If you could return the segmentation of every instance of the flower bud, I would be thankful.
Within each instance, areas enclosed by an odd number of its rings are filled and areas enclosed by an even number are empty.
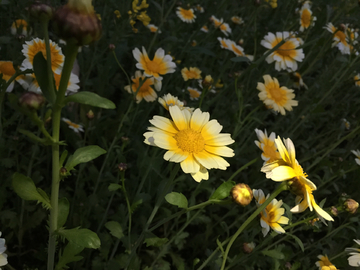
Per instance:
[[[354,214],[357,210],[359,206],[358,202],[354,201],[356,200],[351,199],[347,199],[344,203],[343,205],[345,210],[346,211],[352,214]]]
[[[45,98],[40,94],[39,94],[32,92],[27,92],[23,94],[22,95],[19,99],[19,105],[25,108],[32,110],[37,110],[42,107],[42,106],[45,102]]]
[[[109,49],[110,51],[114,51],[116,47],[115,46],[114,44],[109,44]]]
[[[68,172],[66,168],[64,167],[63,166],[60,170],[60,174],[62,177],[66,177],[68,174]]]
[[[128,167],[126,163],[119,163],[118,168],[120,171],[125,171]]]
[[[256,246],[254,242],[250,242],[252,243],[243,243],[243,251],[248,254],[252,252],[255,247]]]
[[[52,18],[54,11],[53,7],[50,6],[50,5],[43,3],[40,2],[40,1],[36,1],[30,6],[29,10],[30,14],[34,17],[41,21],[48,21]]]
[[[75,42],[77,46],[87,45],[99,39],[101,35],[101,24],[95,12],[90,0],[69,0],[67,5],[65,5],[59,8],[54,15],[54,27],[60,37],[61,38],[67,41],[71,41]]]
[[[86,117],[90,120],[92,120],[94,118],[94,114],[92,110],[88,110],[90,111],[87,113],[86,112]]]
[[[253,197],[253,191],[247,184],[241,183],[234,186],[231,191],[232,198],[233,198],[235,202],[243,206],[249,205]]]
[[[334,216],[338,216],[338,209],[334,206],[332,206],[330,210],[331,214]]]

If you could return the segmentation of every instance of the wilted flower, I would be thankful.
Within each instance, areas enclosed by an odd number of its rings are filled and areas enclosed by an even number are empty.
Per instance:
[[[234,201],[239,204],[243,206],[249,205],[252,200],[253,196],[253,192],[250,187],[247,184],[241,183],[237,184],[231,189],[231,195]]]
[[[279,224],[288,224],[289,220],[288,218],[283,216],[285,209],[280,207],[283,203],[282,200],[278,201],[277,199],[273,199],[260,214],[261,214],[261,218],[260,223],[261,223],[262,231],[264,238],[270,230],[270,226],[277,234],[285,233],[285,230]],[[256,203],[258,207],[263,204],[270,195],[269,193],[266,198],[262,190],[258,188],[258,190],[254,189],[253,194],[256,200]]]
[[[275,142],[276,134],[273,132],[271,132],[270,136],[267,135],[267,131],[264,132],[258,129],[255,129],[255,131],[259,140],[259,141],[255,140],[255,144],[264,152],[261,154],[261,158],[264,160],[264,164],[273,162],[277,160],[281,159],[280,153],[277,150],[277,148]]]
[[[130,93],[135,93],[137,92],[136,96],[136,100],[138,104],[142,99],[144,99],[148,102],[156,101],[157,95],[154,89],[160,92],[162,84],[161,81],[156,79],[157,78],[151,77],[149,78],[144,76],[141,71],[136,71],[135,73],[135,77],[132,77],[132,86],[128,85],[124,87],[125,90]]]
[[[293,142],[289,138],[284,140],[285,146],[278,135],[278,137],[275,142],[282,159],[264,165],[261,169],[262,172],[266,173],[266,177],[278,182],[285,181],[289,181],[290,189],[296,196],[295,201],[297,205],[291,209],[291,212],[298,213],[305,211],[308,207],[312,212],[313,208],[319,216],[329,221],[333,221],[333,218],[316,203],[312,192],[317,189],[315,184],[308,179],[306,174],[295,158],[295,148]]]
[[[360,265],[360,249],[356,248],[346,248],[345,251],[350,253],[349,254],[349,255],[353,255],[349,257],[348,260],[349,265],[355,267],[359,267]],[[357,240],[353,239],[356,244],[360,245],[360,240]]]
[[[352,153],[356,156],[355,160],[358,165],[360,165],[360,150],[351,150]]]
[[[186,81],[190,79],[201,79],[201,70],[199,68],[195,67],[190,67],[189,69],[185,67],[181,71],[182,76],[185,82]]]
[[[172,120],[159,116],[154,116],[150,123],[155,126],[149,127],[149,132],[144,133],[145,138],[144,143],[155,146],[168,150],[164,155],[164,159],[173,162],[180,163],[182,170],[186,173],[190,173],[195,181],[208,180],[208,169],[220,169],[225,170],[230,164],[221,156],[230,157],[234,156],[233,150],[227,146],[235,141],[231,139],[230,134],[221,134],[222,126],[215,120],[209,121],[210,117],[209,113],[196,109],[192,114],[187,110],[182,110],[177,106],[170,106],[169,110]]]
[[[305,56],[302,49],[295,49],[300,46],[300,42],[292,33],[288,32],[277,32],[275,36],[273,33],[268,33],[261,42],[261,45],[271,50],[272,49],[281,42],[285,41],[283,44],[269,55],[267,56],[266,61],[269,63],[275,62],[275,69],[279,71],[283,69],[291,69],[292,71],[296,71],[298,67],[297,61],[301,62]]]
[[[133,57],[139,62],[135,65],[139,69],[144,70],[144,75],[148,77],[152,76],[159,80],[162,80],[162,77],[159,75],[164,75],[168,73],[172,73],[175,72],[176,64],[172,61],[172,57],[169,55],[165,55],[163,48],[158,48],[156,52],[153,60],[150,60],[146,51],[144,47],[142,47],[142,54],[138,48],[133,49]]]
[[[184,9],[180,7],[178,7],[176,13],[179,18],[184,22],[188,23],[192,23],[195,22],[196,15],[194,14],[194,10],[192,9]]]
[[[298,105],[298,101],[294,100],[295,97],[294,90],[288,88],[284,86],[280,87],[278,80],[275,78],[271,78],[270,75],[264,75],[263,77],[265,84],[258,82],[257,88],[260,92],[258,95],[260,100],[264,101],[264,104],[268,106],[275,111],[279,112],[283,115],[286,115],[285,109],[292,112],[292,107]]]
[[[319,270],[337,270],[337,269],[330,261],[327,256],[328,255],[320,255],[317,257],[321,260],[315,263],[318,268],[319,266]]]
[[[71,122],[70,120],[66,118],[62,118],[62,122],[63,120],[67,125],[68,123],[69,128],[74,130],[76,132],[74,133],[84,132],[83,127],[82,125]]]

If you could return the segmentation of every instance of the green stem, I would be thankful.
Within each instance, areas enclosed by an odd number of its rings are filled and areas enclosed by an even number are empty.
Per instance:
[[[56,246],[56,237],[53,233],[57,230],[58,212],[58,202],[60,181],[59,166],[59,157],[60,153],[59,148],[60,124],[61,118],[61,111],[63,106],[63,102],[67,88],[68,83],[73,66],[78,50],[78,46],[68,44],[66,48],[65,55],[65,60],[58,92],[57,94],[55,103],[53,108],[52,121],[53,134],[52,136],[53,140],[52,151],[52,176],[51,199],[51,205],[49,223],[49,234],[48,257],[47,270],[53,270],[54,266]]]
[[[54,101],[56,95],[54,87],[54,81],[52,69],[51,54],[50,44],[48,30],[48,20],[45,20],[41,22],[44,34],[44,38],[46,47],[46,56],[47,68],[48,72],[47,73],[48,77],[48,81],[49,83],[47,87],[48,87],[50,91],[49,91],[51,96],[51,100]]]
[[[130,253],[131,251],[131,226],[132,222],[131,207],[128,196],[126,191],[125,184],[124,171],[121,172],[122,178],[121,177],[122,185],[122,189],[125,197],[128,210],[128,217],[129,221],[128,228],[128,245]]]
[[[252,220],[258,216],[275,197],[283,191],[288,189],[286,180],[279,185],[279,186],[266,200],[262,205],[260,205],[258,209],[247,219],[233,236],[227,246],[227,247],[223,256],[223,260],[221,270],[225,270],[225,265],[227,260],[228,254],[232,245],[244,229],[249,225]]]

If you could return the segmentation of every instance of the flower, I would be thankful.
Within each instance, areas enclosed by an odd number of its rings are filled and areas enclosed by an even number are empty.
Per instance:
[[[189,69],[185,67],[181,71],[182,76],[185,82],[186,81],[190,79],[201,79],[201,70],[199,68],[195,67],[190,67]]]
[[[3,252],[5,252],[6,251],[5,240],[4,238],[0,238],[0,266],[6,266],[4,265],[8,264],[7,258],[7,254]],[[0,237],[2,233],[0,231]]]
[[[187,87],[187,89],[190,95],[190,99],[193,100],[198,100],[202,92],[200,91],[196,88]]]
[[[154,116],[150,123],[154,126],[148,128],[148,132],[144,133],[145,138],[144,143],[155,146],[168,150],[164,155],[164,159],[173,162],[180,163],[182,170],[186,173],[190,173],[194,180],[198,182],[209,179],[208,169],[218,169],[225,170],[230,165],[223,157],[230,157],[234,156],[233,150],[226,146],[234,143],[229,134],[220,133],[223,127],[215,120],[210,120],[210,114],[197,109],[191,114],[188,110],[182,110],[177,106],[170,106],[169,110],[172,120],[159,116]]]
[[[317,257],[321,260],[315,263],[318,268],[319,266],[319,270],[337,270],[337,269],[330,261],[327,256],[328,255],[320,255]]]
[[[230,44],[229,44],[231,40],[224,38],[218,37],[217,39],[219,40],[221,48],[226,49],[230,49]]]
[[[312,16],[312,11],[310,10],[310,6],[308,3],[304,3],[300,11],[300,31],[302,32],[306,29],[314,25],[314,21],[316,21],[316,17]]]
[[[238,204],[245,206],[249,205],[253,198],[253,192],[250,187],[247,184],[241,183],[237,184],[231,189],[231,195],[234,201]]]
[[[354,76],[355,86],[360,87],[360,73],[358,73],[358,74]]]
[[[9,80],[16,72],[13,66],[13,62],[9,61],[0,61],[0,74],[2,74],[2,79],[8,82]],[[28,87],[28,83],[23,75],[20,75],[15,78],[16,81],[22,85],[25,89]],[[12,81],[8,87],[7,86],[6,92],[10,92],[12,91],[14,87],[15,81]]]
[[[42,52],[44,58],[47,59],[46,52],[46,46],[44,41],[38,38],[26,42],[26,44],[23,44],[23,48],[22,52],[26,58],[23,62],[20,70],[33,69],[33,61],[35,56],[38,52]],[[54,42],[50,41],[51,64],[52,71],[55,73],[60,74],[63,66],[64,60],[64,56],[61,51],[61,48]]]
[[[142,99],[144,99],[148,102],[152,102],[156,100],[157,96],[156,91],[155,93],[154,89],[160,92],[162,84],[161,81],[156,79],[152,77],[148,78],[143,75],[141,71],[136,71],[135,73],[135,77],[136,78],[132,77],[132,81],[133,83],[130,88],[130,85],[125,86],[124,88],[127,92],[132,93],[136,93],[137,91],[136,97],[137,103],[141,102]],[[143,82],[140,82],[140,78],[141,80]]]
[[[146,27],[153,33],[157,33],[155,32],[161,33],[160,29],[159,31],[158,28],[158,27],[152,24],[148,24]]]
[[[197,4],[195,8],[197,8],[195,9],[201,13],[204,13],[204,8],[198,4]]]
[[[176,63],[172,62],[172,57],[169,55],[165,55],[163,48],[158,48],[156,52],[153,60],[150,60],[146,51],[144,47],[142,47],[142,54],[138,48],[133,49],[133,57],[139,62],[135,65],[139,69],[144,70],[144,75],[148,77],[152,76],[159,80],[162,80],[162,77],[159,75],[162,75],[175,72]]]
[[[16,35],[18,32],[19,31],[21,35],[26,36],[28,35],[28,24],[25,20],[21,19],[18,19],[14,21],[11,26],[11,33],[12,35]],[[29,35],[31,31],[30,29],[29,33]]]
[[[171,94],[167,94],[160,98],[159,96],[158,101],[166,110],[169,110],[169,107],[172,106],[179,106],[177,107],[182,108],[184,105],[184,103],[179,100],[178,97],[172,96]]]
[[[209,31],[207,26],[204,25],[200,30],[206,33],[208,33],[208,31]]]
[[[265,237],[270,230],[270,226],[277,234],[285,233],[285,230],[279,224],[288,224],[289,220],[288,218],[283,216],[285,209],[280,207],[283,203],[282,200],[278,201],[277,199],[273,199],[260,214],[261,216],[260,224],[261,224],[263,236]],[[256,200],[257,208],[264,203],[266,199],[271,195],[269,193],[265,199],[264,192],[260,189],[253,189],[253,195]]]
[[[234,41],[230,40],[228,40],[228,46],[229,46],[228,50],[232,51],[236,56],[243,56],[247,57],[250,61],[252,61],[254,57],[251,55],[245,55],[244,50],[241,46],[236,44]]]
[[[289,138],[284,140],[285,146],[278,135],[278,137],[275,142],[282,159],[264,165],[261,169],[262,172],[266,173],[266,178],[270,178],[274,181],[285,181],[289,179],[290,189],[296,196],[295,201],[297,205],[291,209],[291,212],[298,213],[305,211],[309,207],[310,211],[314,210],[320,217],[333,222],[333,218],[319,206],[316,203],[312,192],[317,189],[315,184],[308,179],[307,180],[307,175],[303,170],[301,166],[295,158],[295,148],[293,142]]]
[[[74,133],[84,132],[83,127],[82,125],[78,124],[76,124],[72,122],[68,119],[66,118],[62,118],[62,122],[63,120],[67,125],[68,123],[69,128],[74,130],[76,132]]]
[[[352,153],[356,156],[355,160],[358,165],[360,165],[360,150],[351,150]]]
[[[308,89],[307,85],[304,83],[302,78],[301,74],[297,72],[292,72],[294,73],[291,73],[293,80],[294,80],[293,87],[299,89],[302,87],[306,89]]]
[[[78,83],[80,82],[79,78],[76,74],[72,73],[71,74],[68,83],[66,94],[67,95],[70,93],[76,93],[80,87],[79,87]],[[31,76],[35,79],[31,82],[29,89],[29,91],[40,93],[42,92],[37,80],[36,79],[34,74]],[[61,78],[61,74],[58,74],[54,73],[54,77],[55,85],[56,89],[59,89],[60,82]]]
[[[292,112],[292,107],[298,105],[298,101],[294,100],[295,94],[292,93],[295,91],[284,86],[280,87],[278,80],[275,78],[271,78],[270,75],[264,75],[263,77],[265,84],[258,82],[257,88],[260,92],[258,95],[259,99],[263,101],[265,105],[270,106],[274,111],[279,112],[283,115],[286,115],[285,109]]]
[[[220,19],[220,20],[215,17],[216,16],[211,16],[210,20],[212,21],[215,27],[215,28],[219,28],[227,37],[232,31],[230,27],[227,23],[223,22],[223,18]]]
[[[339,49],[342,54],[350,54],[350,49],[349,38],[346,33],[347,33],[346,29],[347,27],[346,25],[340,29],[335,28],[335,27],[330,21],[324,28],[328,30],[331,33],[333,33],[333,40],[332,47],[336,47],[335,46]]]
[[[276,134],[273,132],[271,132],[270,136],[267,135],[267,131],[264,132],[258,129],[255,129],[255,131],[259,140],[259,141],[255,140],[255,144],[264,152],[261,154],[261,158],[264,160],[264,164],[273,162],[277,160],[281,159],[280,153],[278,151],[276,146],[275,141]]]
[[[196,15],[194,14],[194,10],[192,9],[184,9],[180,7],[178,7],[176,13],[177,15],[182,21],[187,23],[191,23],[195,22]]]
[[[275,62],[275,69],[279,71],[282,69],[290,69],[296,71],[298,67],[297,61],[301,62],[305,57],[302,49],[296,49],[300,44],[299,40],[293,36],[293,34],[289,32],[277,32],[275,36],[274,34],[269,32],[264,38],[265,39],[261,41],[261,45],[271,50],[278,44],[283,41],[285,41],[283,44],[269,55],[267,56],[266,61],[269,63]]]
[[[118,20],[119,19],[121,18],[121,14],[119,10],[116,10],[115,9],[114,14]]]
[[[277,0],[265,0],[266,2],[270,2],[269,3],[272,8],[276,8],[277,6]]]
[[[233,16],[232,18],[231,16],[231,21],[234,23],[239,25],[243,23],[243,19],[237,16]]]
[[[350,253],[349,254],[349,255],[353,255],[349,257],[348,260],[349,265],[355,267],[359,267],[360,265],[360,249],[356,248],[346,248],[345,251]],[[359,245],[360,245],[360,240],[355,240],[354,238],[354,242]]]

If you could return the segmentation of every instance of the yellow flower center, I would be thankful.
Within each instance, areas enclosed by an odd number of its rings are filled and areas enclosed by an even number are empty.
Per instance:
[[[222,24],[220,27],[220,28],[222,31],[226,31],[227,29],[226,25]]]
[[[295,45],[292,41],[288,40],[277,49],[276,52],[278,55],[287,57],[291,57],[293,58],[297,54],[295,49]],[[279,42],[280,44],[281,40],[280,41],[276,39],[275,40],[272,44],[272,47],[275,47]]]
[[[0,61],[0,73],[2,73],[4,77],[2,78],[5,79],[5,76],[4,75],[10,76],[10,77],[14,75],[16,71],[15,70],[13,66],[12,62],[5,62],[1,63]]]
[[[268,97],[274,101],[276,103],[281,106],[285,104],[287,100],[286,91],[282,89],[277,85],[275,83],[271,83],[271,84],[266,86],[266,89],[268,93]]]
[[[302,13],[301,18],[302,26],[305,26],[303,27],[308,28],[310,26],[311,20],[311,14],[309,10],[308,9],[304,9]]]
[[[232,50],[233,50],[235,54],[239,55],[243,55],[243,52],[238,49],[234,44],[230,45],[232,46]]]
[[[133,93],[134,92],[136,92],[139,87],[140,83],[140,78],[141,78],[143,82],[140,88],[138,93],[140,93],[144,94],[149,92],[149,89],[152,84],[153,86],[153,84],[152,80],[148,78],[148,79],[145,80],[145,77],[143,76],[141,77],[140,77],[132,79],[132,81],[135,83],[132,86]]]
[[[274,144],[270,145],[271,144],[265,144],[263,148],[264,156],[269,157],[271,158],[266,162],[269,163],[270,163],[274,161],[279,159],[280,155],[279,156],[279,152],[277,152],[275,146],[274,148]]]
[[[337,37],[340,41],[342,43],[347,44],[346,40],[346,36],[345,33],[340,30],[335,33],[335,37]]]
[[[185,152],[193,153],[197,153],[203,151],[205,146],[205,142],[203,137],[200,132],[195,131],[191,129],[186,129],[178,132],[174,137],[174,138],[177,142],[177,146],[182,150]]]
[[[160,73],[161,69],[160,65],[154,61],[149,60],[146,64],[148,69],[149,70],[154,73]]]
[[[183,15],[184,19],[193,19],[194,15],[192,11],[190,10],[182,9],[180,10],[182,17]]]

